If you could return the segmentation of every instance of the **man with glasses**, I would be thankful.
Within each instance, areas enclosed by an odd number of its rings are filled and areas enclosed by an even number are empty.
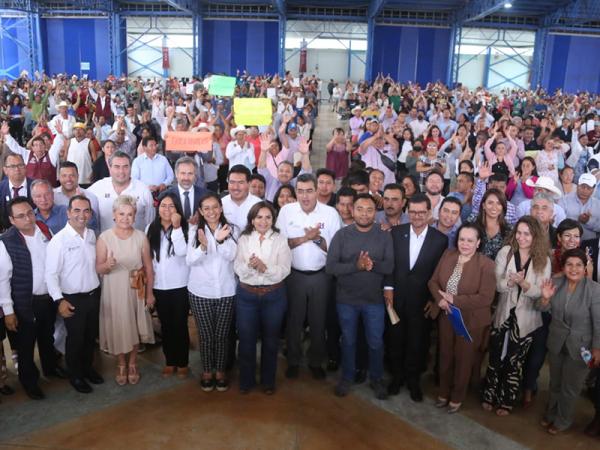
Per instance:
[[[389,356],[391,372],[393,377],[388,389],[390,395],[397,395],[401,386],[406,382],[410,392],[411,399],[416,402],[421,402],[423,398],[420,382],[421,373],[424,371],[429,345],[430,318],[434,318],[432,314],[433,302],[427,284],[433,273],[437,264],[448,244],[448,238],[442,233],[428,225],[431,217],[431,202],[425,194],[415,194],[408,201],[409,222],[392,228],[391,233],[394,244],[394,270],[391,275],[387,275],[384,282],[384,297],[387,305],[393,307],[400,319],[399,323],[392,325],[388,322],[387,343],[387,352]]]
[[[334,235],[341,227],[341,220],[336,210],[317,201],[317,183],[313,174],[302,174],[297,177],[296,192],[298,201],[282,207],[277,220],[277,226],[288,240],[292,253],[292,272],[286,280],[288,295],[287,339],[288,353],[288,368],[286,372],[286,378],[298,378],[302,353],[302,333],[306,317],[310,328],[310,346],[308,350],[308,364],[314,379],[325,379],[325,372],[322,366],[327,355],[325,333],[326,312],[331,286],[331,276],[325,272],[328,247]]]
[[[17,154],[9,154],[5,157],[3,170],[6,177],[0,183],[0,233],[10,228],[11,224],[9,217],[7,205],[13,199],[17,197],[25,197],[31,200],[31,191],[30,186],[33,180],[26,178],[26,166],[22,156]]]
[[[40,374],[34,362],[34,349],[37,342],[42,369],[46,377],[53,376],[66,379],[66,372],[58,366],[53,344],[53,338],[56,309],[54,303],[49,295],[44,277],[46,250],[49,240],[36,224],[35,215],[29,200],[24,197],[16,197],[9,202],[7,207],[10,221],[13,226],[0,237],[0,305],[5,315],[4,320],[7,329],[15,334],[15,341],[19,365],[18,377],[30,399],[39,400],[44,399],[44,394],[39,387],[38,382]]]

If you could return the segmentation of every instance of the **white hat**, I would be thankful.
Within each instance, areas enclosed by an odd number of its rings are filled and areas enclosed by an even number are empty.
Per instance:
[[[206,123],[201,123],[197,125],[196,130],[199,131],[205,131],[214,132],[214,127],[212,126],[210,126]]]
[[[57,108],[59,108],[63,107],[68,108],[69,105],[68,104],[66,101],[61,101],[57,106]]]
[[[544,176],[539,176],[535,182],[530,178],[526,180],[525,184],[530,187],[542,189],[549,191],[556,197],[562,196],[562,194],[551,178]]]
[[[351,111],[353,113],[357,111],[362,111],[362,107],[359,105],[355,106]]]
[[[596,187],[596,181],[597,183],[596,177],[590,173],[585,173],[581,175],[580,176],[577,184],[585,184],[592,188]]]
[[[244,125],[240,125],[238,126],[237,126],[230,131],[230,134],[232,138],[235,138],[237,133],[240,132],[246,132],[246,129]]]

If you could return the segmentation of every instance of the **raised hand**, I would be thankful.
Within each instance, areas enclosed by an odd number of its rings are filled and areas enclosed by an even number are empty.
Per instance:
[[[218,241],[223,241],[229,237],[231,233],[231,226],[228,224],[226,224],[220,228],[215,234],[215,239]]]
[[[492,174],[491,166],[490,166],[489,162],[485,162],[480,166],[478,171],[478,175],[481,179],[485,179],[489,178]]]
[[[182,217],[177,212],[173,212],[171,215],[171,220],[173,228],[176,229],[180,227],[181,225],[181,221]]]
[[[198,240],[200,244],[200,246],[204,249],[206,249],[208,245],[208,241],[205,233],[203,229],[199,228],[198,227],[197,234]]]
[[[113,251],[109,249],[108,252],[107,256],[106,265],[108,269],[108,272],[112,271],[112,269],[116,266],[117,262],[117,261],[114,257]]]
[[[271,137],[270,135],[266,133],[262,133],[260,136],[261,151],[265,151],[266,152],[270,149],[271,143]]]
[[[299,152],[303,154],[307,154],[309,152],[310,148],[311,141],[309,140],[308,142],[305,138],[301,138],[299,145]]]
[[[5,136],[9,134],[10,130],[9,129],[9,125],[7,121],[3,122],[1,127],[0,128],[0,133]]]
[[[551,279],[547,279],[543,281],[541,287],[542,297],[543,301],[544,299],[549,301],[551,297],[553,297],[556,292],[556,287],[552,281]],[[544,302],[547,303],[549,302]]]

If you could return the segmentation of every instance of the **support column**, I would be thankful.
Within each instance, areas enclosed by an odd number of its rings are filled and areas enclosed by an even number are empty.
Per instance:
[[[286,57],[285,50],[286,30],[287,22],[285,14],[279,14],[279,32],[278,65],[278,69],[280,77],[284,77],[285,73],[285,61]]]
[[[373,79],[373,63],[374,41],[374,36],[375,20],[371,16],[368,20],[367,39],[366,66],[365,64],[365,80],[370,83]]]
[[[449,47],[449,51],[448,64],[446,76],[446,83],[448,87],[453,87],[456,82],[454,66],[458,64],[458,60],[459,56],[456,49],[456,46],[459,39],[460,32],[460,28],[457,22],[455,20],[452,24],[450,38]]]
[[[351,75],[352,54],[352,41],[351,39],[349,40],[348,53],[347,73],[347,79],[350,79]]]
[[[530,89],[535,90],[542,84],[545,62],[545,56],[548,33],[548,28],[542,27],[536,30],[534,45],[534,50],[531,67],[530,80]]]
[[[31,70],[31,75],[33,78],[33,72],[38,71],[42,72],[44,65],[44,59],[40,26],[40,14],[36,11],[31,11],[27,13],[28,42],[29,46],[29,63]]]
[[[484,62],[483,83],[483,87],[487,89],[489,84],[489,76],[491,64],[491,58],[492,48],[488,46],[486,53]]]
[[[109,38],[110,71],[114,76],[118,77],[122,74],[127,72],[126,53],[125,45],[126,33],[124,33],[125,21],[118,12],[114,4],[112,9],[108,12],[109,28],[108,32]]]
[[[200,77],[204,76],[203,69],[203,16],[199,14],[194,14],[193,19],[193,43],[194,47],[193,50],[193,75]]]

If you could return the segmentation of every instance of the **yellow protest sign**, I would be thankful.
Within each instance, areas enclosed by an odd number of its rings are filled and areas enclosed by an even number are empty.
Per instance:
[[[272,101],[267,98],[234,98],[234,107],[233,107],[235,123],[238,125],[252,126],[269,125],[272,123]]]
[[[175,132],[169,131],[166,136],[166,151],[189,152],[200,152],[205,153],[212,150],[212,133],[208,132]]]

